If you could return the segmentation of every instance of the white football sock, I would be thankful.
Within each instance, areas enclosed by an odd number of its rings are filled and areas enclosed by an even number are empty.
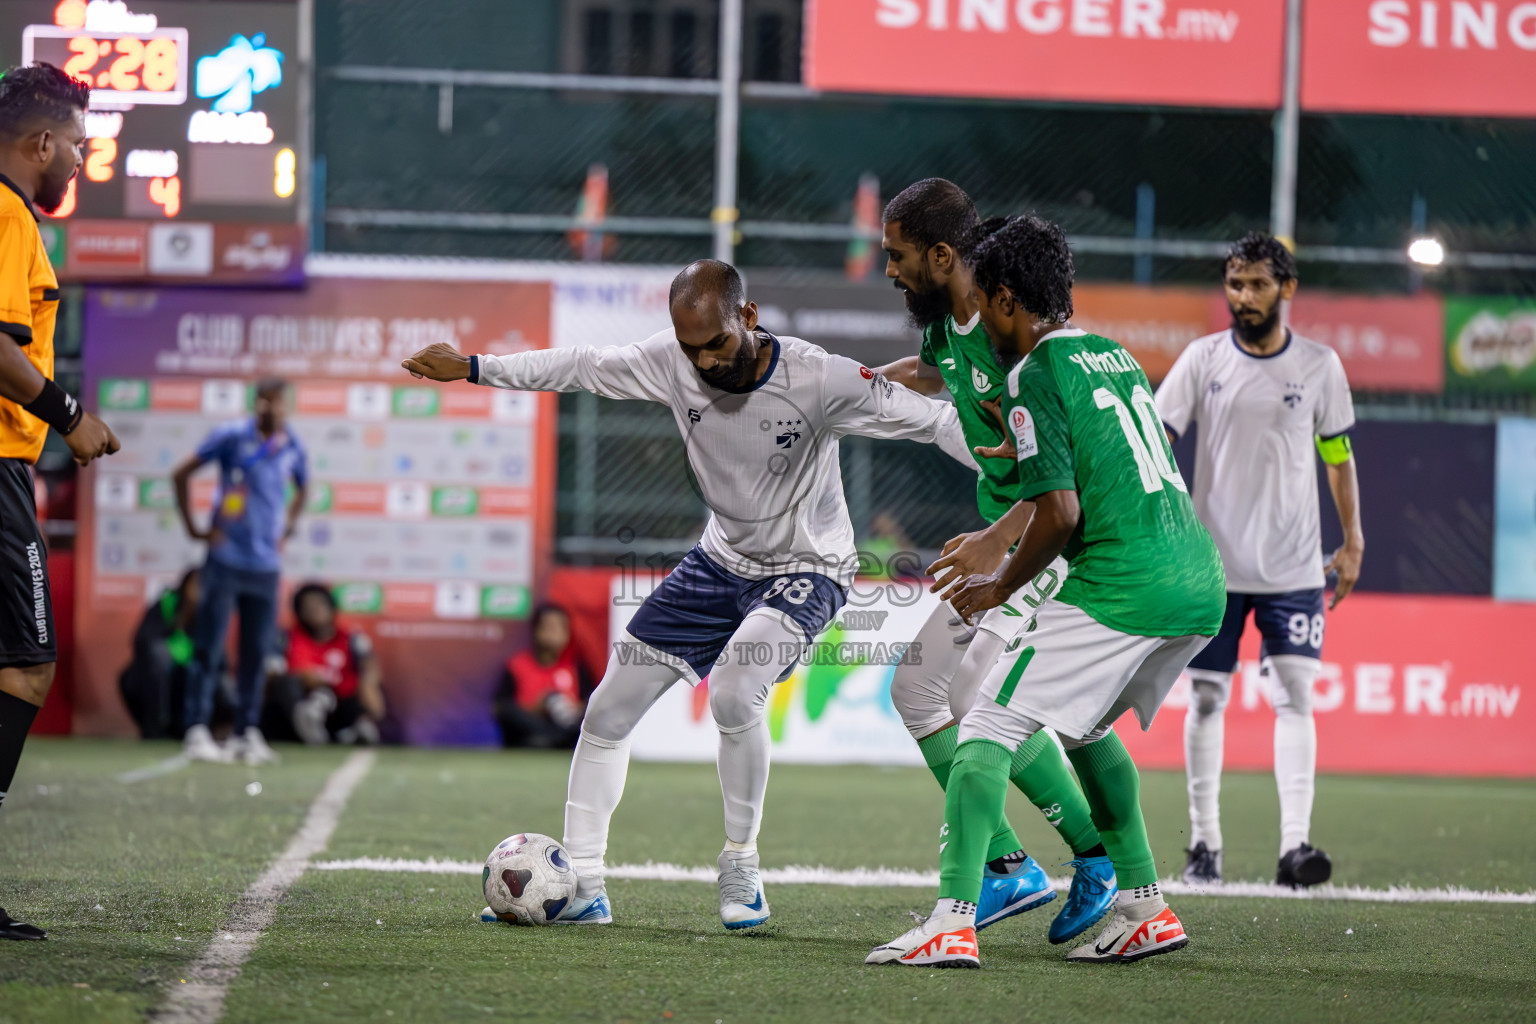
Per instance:
[[[1274,738],[1274,769],[1281,813],[1280,856],[1308,841],[1315,790],[1316,756],[1316,730],[1312,707],[1312,686],[1321,664],[1315,659],[1297,656],[1280,656],[1272,659],[1273,679],[1272,692],[1276,715]]]
[[[725,830],[728,842],[755,849],[757,836],[760,829],[771,760],[769,731],[766,721],[760,717],[757,721],[735,730],[720,729],[717,763],[723,798]]]
[[[626,779],[630,744],[627,738],[617,741],[597,739],[583,731],[572,758],[566,807],[563,843],[578,874],[578,896],[589,899],[603,889],[603,870],[610,820],[621,799]]]
[[[716,664],[710,673],[710,708],[719,732],[717,763],[723,798],[726,837],[731,843],[755,845],[760,828],[771,759],[769,730],[764,713],[771,685],[792,666],[781,663],[780,652],[801,650],[805,644],[805,633],[787,614],[761,606],[747,615],[726,648],[724,661]],[[772,651],[769,665],[759,665],[753,657],[740,657],[742,651],[765,649]]]
[[[627,775],[630,732],[646,711],[681,676],[678,669],[668,664],[665,656],[626,634],[621,642],[644,649],[657,657],[630,659],[627,665],[614,654],[602,681],[589,700],[569,776],[563,843],[579,876],[578,896],[592,898],[603,888],[603,866],[611,817],[621,800]]]
[[[1118,912],[1126,914],[1131,919],[1142,920],[1161,912],[1165,902],[1157,881],[1149,885],[1127,890],[1122,888],[1116,898],[1116,908]]]
[[[1230,687],[1230,674],[1193,670],[1190,701],[1185,721],[1184,737],[1187,785],[1191,826],[1189,849],[1203,841],[1212,852],[1223,850],[1219,806],[1220,788],[1224,749],[1224,711]]]
[[[935,919],[948,915],[958,915],[968,919],[963,926],[974,927],[977,910],[977,904],[972,902],[949,898],[939,898],[931,917]]]

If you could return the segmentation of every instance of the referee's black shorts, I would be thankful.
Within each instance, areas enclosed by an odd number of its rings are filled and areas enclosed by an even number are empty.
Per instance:
[[[0,667],[28,667],[55,662],[57,654],[46,549],[37,520],[33,484],[28,464],[16,459],[0,459]]]

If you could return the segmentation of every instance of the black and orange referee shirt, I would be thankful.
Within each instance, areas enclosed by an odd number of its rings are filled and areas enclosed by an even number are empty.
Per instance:
[[[38,227],[39,213],[11,180],[0,174],[0,330],[22,346],[32,364],[46,377],[52,379],[54,362],[54,339],[59,293],[58,283]],[[42,450],[49,425],[23,410],[19,404],[0,397],[0,458],[14,458],[33,464]]]

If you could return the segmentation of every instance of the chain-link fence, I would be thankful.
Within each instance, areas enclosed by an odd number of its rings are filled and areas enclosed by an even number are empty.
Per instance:
[[[538,258],[576,257],[564,226],[537,219],[574,216],[590,164],[607,167],[608,217],[643,220],[611,231],[600,255],[616,261],[679,262],[709,254],[716,102],[709,91],[719,5],[713,0],[462,0],[449,20],[435,0],[336,0],[318,5],[317,153],[326,159],[325,246],[334,250]],[[858,179],[875,175],[885,197],[920,176],[943,175],[963,183],[986,215],[1032,208],[1061,222],[1072,235],[1130,239],[1136,232],[1138,192],[1151,201],[1151,238],[1219,243],[1269,220],[1273,140],[1269,113],[1172,109],[1134,109],[975,101],[817,96],[797,87],[801,5],[793,0],[746,0],[743,57],[748,84],[744,93],[739,152],[741,239],[736,261],[747,266],[839,266],[847,245],[834,229],[849,224]],[[1400,252],[1413,233],[1433,232],[1455,252],[1536,253],[1536,124],[1515,120],[1306,115],[1300,132],[1297,235],[1309,284],[1351,289],[1402,290],[1417,284],[1407,267],[1316,254],[1320,245]],[[523,82],[496,86],[355,79],[358,73],[403,67],[539,75],[581,75],[695,91],[690,95],[597,92]],[[1447,290],[1528,294],[1536,290],[1536,269],[1447,267],[1430,282]],[[1207,281],[1206,259],[1164,254],[1143,265],[1157,281]],[[1129,279],[1135,259],[1080,248],[1083,279]]]
[[[459,0],[445,19],[440,0],[324,0],[317,4],[317,153],[326,168],[317,228],[328,251],[679,264],[711,253],[716,147],[717,0]],[[1061,223],[1076,240],[1079,280],[1212,285],[1221,244],[1269,221],[1274,153],[1273,116],[1268,112],[1094,107],[989,101],[816,95],[798,86],[801,0],[745,0],[736,263],[743,266],[832,270],[845,264],[858,182],[875,177],[882,201],[913,180],[938,174],[962,183],[985,216],[1033,209]],[[1536,295],[1536,123],[1515,120],[1304,115],[1300,127],[1296,230],[1305,287],[1352,291]],[[676,555],[696,538],[706,515],[668,413],[660,408],[573,395],[561,398],[558,533],[562,560],[610,565],[616,557]],[[971,473],[928,446],[850,438],[841,442],[843,476],[854,526],[866,550],[932,552],[953,534],[978,525]],[[1361,419],[1485,423],[1501,413],[1536,413],[1536,396],[1455,392],[1357,394]],[[1435,234],[1457,253],[1526,254],[1529,267],[1448,266],[1426,276],[1401,259],[1409,237]],[[606,231],[595,248],[572,233],[593,164],[605,170]],[[1151,258],[1111,244],[1139,237],[1162,246]],[[916,350],[904,350],[848,352],[873,366]],[[787,332],[828,342],[802,324],[783,324]]]

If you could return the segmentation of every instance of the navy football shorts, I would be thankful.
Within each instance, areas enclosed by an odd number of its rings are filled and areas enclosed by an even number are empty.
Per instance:
[[[706,676],[747,614],[761,605],[784,612],[804,631],[807,644],[822,632],[845,602],[846,590],[830,577],[816,573],[795,573],[753,580],[730,573],[695,546],[640,606],[626,628],[628,633],[649,646],[684,660],[699,678]]]
[[[1320,659],[1324,632],[1324,589],[1314,589],[1271,594],[1228,593],[1226,609],[1220,631],[1189,664],[1190,669],[1229,673],[1237,668],[1239,643],[1250,609],[1262,639],[1261,657],[1291,655]]]

